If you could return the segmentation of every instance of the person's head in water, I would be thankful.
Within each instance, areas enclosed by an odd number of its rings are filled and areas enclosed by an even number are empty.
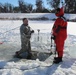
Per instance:
[[[23,18],[23,23],[24,25],[28,25],[28,19],[27,18]]]

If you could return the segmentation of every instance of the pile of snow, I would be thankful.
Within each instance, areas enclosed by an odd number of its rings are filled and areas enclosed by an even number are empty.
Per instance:
[[[42,63],[43,64],[45,64],[43,65],[42,66],[40,62],[39,64],[39,61],[26,61],[14,62],[10,62],[0,61],[0,69],[1,67],[0,71],[0,75],[76,75],[76,60],[74,59],[68,59],[63,62],[59,64],[55,64],[51,66],[49,66],[44,63]],[[46,66],[48,67],[44,67],[44,66],[45,65]]]
[[[51,20],[56,18],[55,13],[0,13],[0,18],[4,19],[2,18],[7,19],[20,19],[25,17],[28,18],[40,18],[44,17],[50,19],[51,19]],[[75,19],[76,19],[76,14],[65,14],[64,16],[68,19],[70,20]]]

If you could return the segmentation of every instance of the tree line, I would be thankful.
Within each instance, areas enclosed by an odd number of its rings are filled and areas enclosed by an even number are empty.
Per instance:
[[[76,0],[63,0],[65,1],[65,5],[64,10],[65,8],[65,13],[76,13]],[[47,0],[47,1],[50,6],[51,7],[55,9],[60,5],[60,0]],[[53,11],[54,11],[54,10],[53,9]]]
[[[44,4],[43,0],[36,0],[35,4],[36,8],[32,8],[35,7],[31,4],[27,4],[29,3],[24,2],[24,0],[18,0],[18,6],[15,6],[9,3],[5,3],[5,4],[0,3],[0,13],[44,13],[55,12],[55,10],[58,6],[59,8],[60,2],[60,0],[46,0],[48,5],[49,5],[49,8],[46,8],[44,5]],[[68,13],[76,13],[76,0],[65,0],[65,5],[66,3],[65,8],[65,12]],[[49,11],[49,9],[50,9],[50,10]]]

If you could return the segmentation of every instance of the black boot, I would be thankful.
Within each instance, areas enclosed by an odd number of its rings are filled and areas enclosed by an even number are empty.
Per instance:
[[[53,62],[53,63],[57,64],[61,62],[62,62],[62,57],[60,57],[56,58]]]
[[[18,51],[16,51],[14,57],[21,58],[23,57],[20,56],[20,52]]]
[[[54,57],[54,60],[57,60],[58,58],[59,57]]]
[[[32,53],[29,53],[27,57],[27,59],[32,59]]]
[[[14,55],[14,57],[22,59],[20,58],[22,58],[19,54],[15,54],[17,55]]]

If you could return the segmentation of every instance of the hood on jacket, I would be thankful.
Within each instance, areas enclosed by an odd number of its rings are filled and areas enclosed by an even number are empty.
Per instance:
[[[56,12],[55,14],[57,17],[62,16],[64,15],[64,11],[62,6],[61,8],[57,8],[56,10],[57,14]]]

